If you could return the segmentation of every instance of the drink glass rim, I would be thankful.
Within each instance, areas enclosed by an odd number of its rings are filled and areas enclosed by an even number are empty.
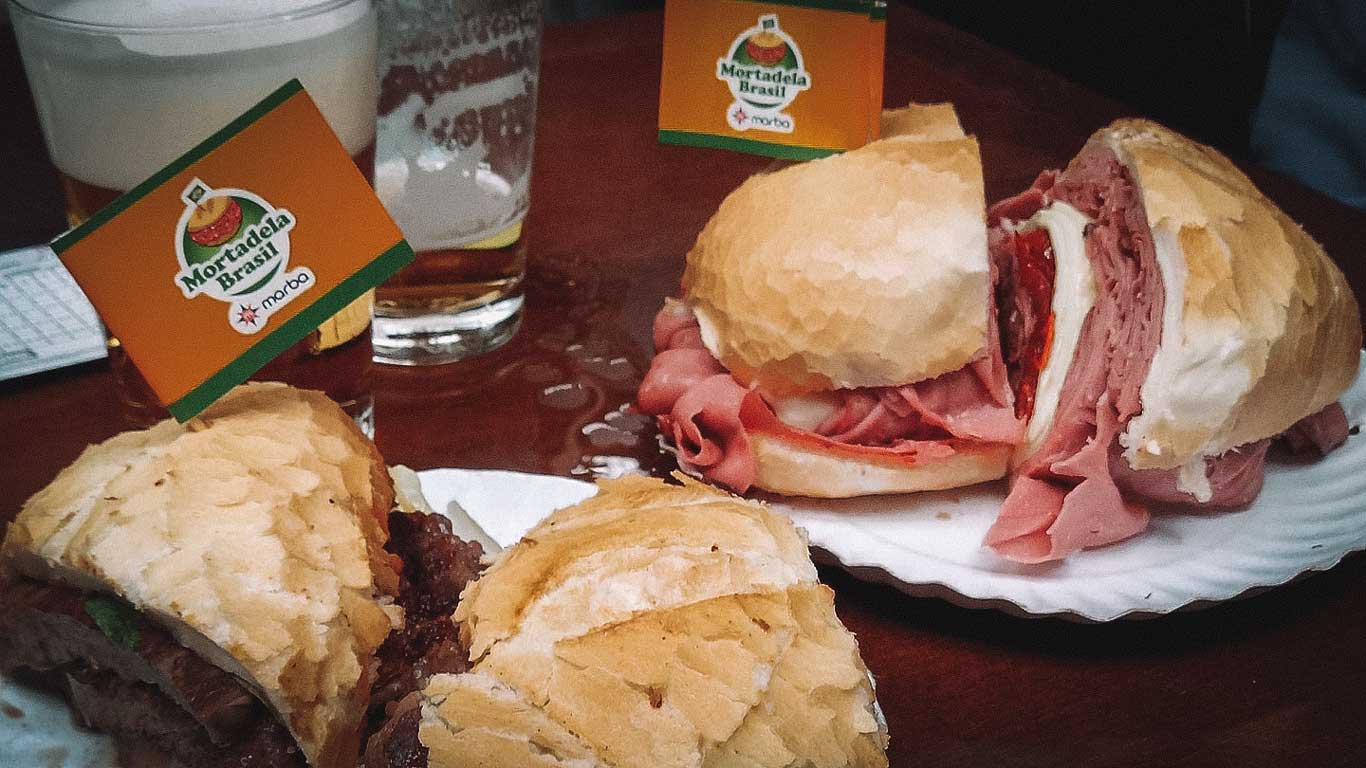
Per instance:
[[[9,7],[20,14],[42,22],[73,30],[96,33],[107,33],[146,35],[168,35],[213,32],[254,28],[266,24],[302,20],[357,3],[369,4],[371,0],[322,0],[290,10],[263,14],[255,17],[230,21],[160,26],[130,25],[82,21],[36,10],[25,4],[26,0],[7,0]]]

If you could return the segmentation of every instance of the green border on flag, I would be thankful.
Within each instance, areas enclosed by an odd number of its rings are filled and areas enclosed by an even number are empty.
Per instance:
[[[776,144],[762,141],[688,131],[659,129],[658,141],[664,144],[729,150],[761,155],[781,159],[805,161],[838,154],[844,150],[795,145]]]
[[[742,1],[761,3],[772,5],[778,5],[865,14],[869,13],[868,0],[744,0]]]
[[[59,255],[176,175],[235,136],[270,111],[304,89],[298,79],[292,79],[244,113],[146,180],[102,208],[76,228],[58,236],[50,243],[50,247]]]
[[[314,303],[291,318],[167,408],[177,421],[184,423],[206,408],[233,387],[244,381],[287,348],[301,340],[326,320],[414,259],[414,252],[405,240],[401,240],[364,267],[330,290]]]

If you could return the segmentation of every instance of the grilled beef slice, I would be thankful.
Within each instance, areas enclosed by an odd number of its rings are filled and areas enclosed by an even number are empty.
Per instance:
[[[217,768],[304,767],[305,760],[287,730],[238,680],[178,643],[168,630],[125,607],[124,624],[113,638],[100,628],[93,606],[114,604],[110,597],[93,597],[69,586],[9,576],[0,581],[0,672],[27,671],[65,694],[79,720],[88,727],[110,734],[117,741],[161,751],[181,764]]]

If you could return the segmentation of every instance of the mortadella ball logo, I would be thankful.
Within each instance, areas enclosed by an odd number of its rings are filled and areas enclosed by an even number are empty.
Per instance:
[[[791,134],[796,124],[792,116],[782,112],[804,91],[811,87],[811,77],[804,67],[801,51],[795,41],[780,28],[776,13],[759,16],[757,25],[741,32],[729,48],[727,55],[717,60],[716,78],[727,84],[735,100],[727,109],[727,122],[733,129],[741,131],[752,129]]]
[[[176,228],[175,243],[179,268],[174,281],[188,300],[203,294],[229,305],[228,318],[231,328],[247,336],[264,329],[271,315],[316,283],[314,274],[304,266],[289,271],[290,234],[295,224],[294,216],[287,209],[278,209],[259,196],[246,190],[227,188],[213,189],[196,177],[180,195],[186,206]]]

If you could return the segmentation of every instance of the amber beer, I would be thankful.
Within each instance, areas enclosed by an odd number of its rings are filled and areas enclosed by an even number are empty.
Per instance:
[[[510,244],[493,248],[439,249],[421,252],[413,263],[402,269],[386,282],[377,305],[391,313],[402,312],[405,307],[420,307],[442,312],[459,312],[491,303],[518,290],[525,272],[526,246],[523,237]]]
[[[64,189],[68,222],[74,226],[205,139],[293,77],[300,80],[365,176],[372,179],[378,90],[376,13],[369,0],[275,0],[267,4],[220,0],[171,0],[150,4],[137,0],[12,0],[13,20],[49,152]],[[268,364],[253,378],[282,381],[327,392],[368,430],[372,428],[370,316],[373,297],[369,293]],[[146,425],[168,415],[116,339],[109,339],[110,360],[127,417],[133,424]]]

